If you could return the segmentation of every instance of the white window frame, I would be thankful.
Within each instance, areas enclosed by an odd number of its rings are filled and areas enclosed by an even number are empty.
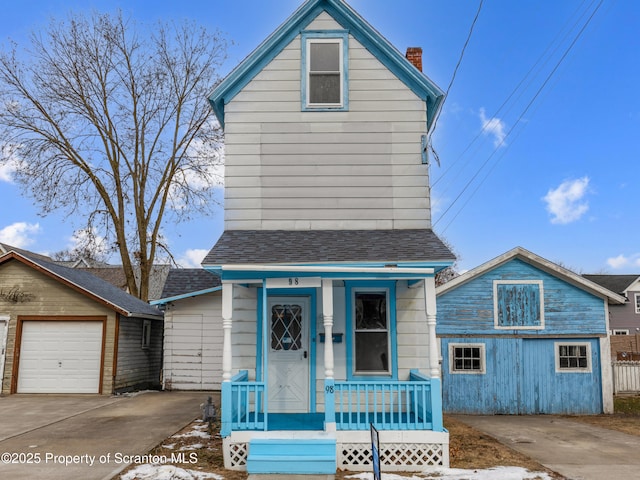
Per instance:
[[[391,340],[392,331],[391,326],[391,313],[390,290],[386,287],[353,287],[351,292],[352,310],[352,350],[353,354],[352,365],[352,377],[364,377],[368,376],[381,377],[393,376],[393,354]],[[387,370],[373,371],[360,371],[356,369],[356,358],[357,354],[356,341],[356,336],[358,332],[356,325],[356,295],[359,293],[384,293],[386,297],[386,330],[378,329],[361,330],[365,332],[373,333],[386,331],[387,335]]]
[[[449,374],[479,375],[486,374],[486,349],[484,343],[449,343],[448,347],[449,351],[448,353],[449,357]],[[480,354],[480,362],[481,368],[478,370],[455,370],[455,348],[479,348]]]
[[[627,329],[613,329],[612,331],[612,335],[629,335],[629,330]]]
[[[310,31],[302,32],[302,77],[301,81],[302,107],[302,111],[335,111],[348,110],[348,32],[340,30],[328,30],[326,31]],[[310,74],[310,45],[313,43],[333,43],[339,45],[340,89],[340,103],[310,103],[310,96],[309,80]]]
[[[147,319],[143,319],[142,331],[141,348],[146,349],[150,348],[151,342],[151,329],[152,327],[151,320]]]
[[[565,342],[559,341],[554,343],[555,367],[556,373],[592,373],[591,342],[573,342],[569,341]],[[560,354],[559,350],[560,346],[586,346],[586,350],[587,368],[581,368],[579,367],[575,368],[560,368]]]
[[[498,330],[543,330],[545,327],[544,302],[544,288],[542,280],[494,280],[493,283],[494,318],[494,328]],[[540,324],[531,326],[503,326],[499,324],[498,309],[498,285],[538,285],[540,296],[540,303],[539,307],[540,311]]]
[[[640,293],[636,293],[634,294],[635,306],[635,312],[636,314],[640,314]]]

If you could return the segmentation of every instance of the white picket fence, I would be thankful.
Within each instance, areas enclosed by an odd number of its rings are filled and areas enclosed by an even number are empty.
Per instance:
[[[614,388],[614,394],[623,393],[640,393],[640,361],[612,361]]]

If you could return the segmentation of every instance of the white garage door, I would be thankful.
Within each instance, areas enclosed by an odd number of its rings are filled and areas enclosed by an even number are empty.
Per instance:
[[[97,321],[30,321],[23,321],[17,390],[18,393],[99,393],[103,322]]]

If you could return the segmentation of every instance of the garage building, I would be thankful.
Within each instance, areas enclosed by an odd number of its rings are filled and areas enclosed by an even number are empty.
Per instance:
[[[157,309],[84,270],[64,267],[23,251],[10,251],[0,257],[0,387],[3,394],[21,393],[80,393],[109,394],[133,390],[159,387],[162,356],[162,313]]]

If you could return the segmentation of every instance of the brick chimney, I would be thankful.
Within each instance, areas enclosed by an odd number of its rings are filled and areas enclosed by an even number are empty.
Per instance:
[[[408,47],[406,53],[406,57],[418,70],[422,72],[422,47]]]

